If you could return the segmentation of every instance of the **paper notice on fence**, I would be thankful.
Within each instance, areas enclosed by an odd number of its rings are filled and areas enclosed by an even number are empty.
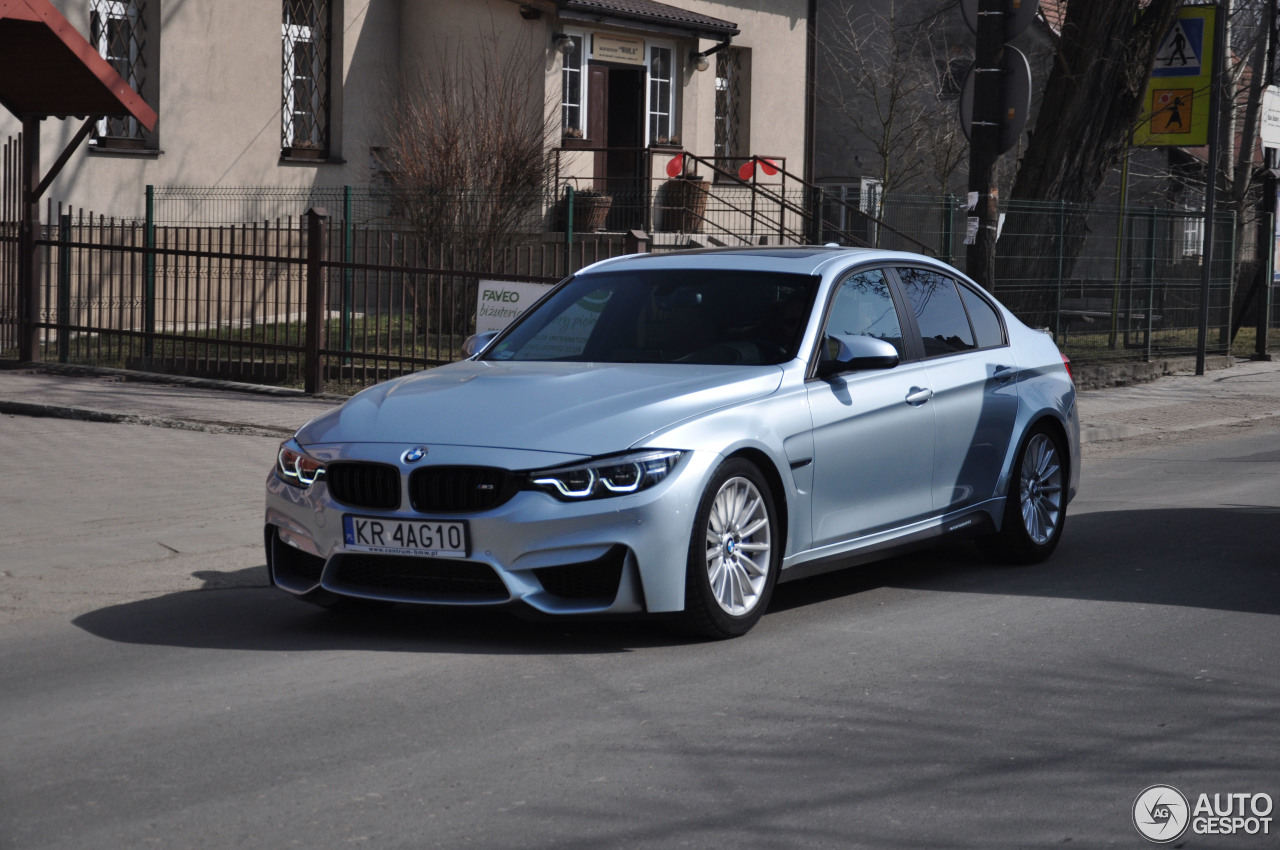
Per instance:
[[[964,241],[964,245],[971,245],[975,244],[979,229],[979,218],[976,216],[969,216],[967,219],[966,233]]]

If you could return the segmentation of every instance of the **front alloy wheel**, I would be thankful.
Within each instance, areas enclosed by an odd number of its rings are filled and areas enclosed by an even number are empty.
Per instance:
[[[763,613],[777,578],[780,554],[775,538],[776,516],[770,488],[757,468],[746,460],[732,459],[721,466],[712,478],[699,506],[688,557],[684,624],[696,633],[713,638],[733,637],[743,634],[755,625]]]

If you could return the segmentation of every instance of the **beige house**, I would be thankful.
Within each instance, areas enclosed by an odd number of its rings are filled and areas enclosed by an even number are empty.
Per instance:
[[[221,0],[54,0],[54,5],[156,110],[160,119],[152,132],[127,119],[101,120],[50,188],[46,198],[107,215],[136,219],[144,213],[144,186],[290,190],[369,185],[384,181],[388,120],[407,80],[430,81],[447,55],[466,68],[471,52],[497,47],[526,63],[534,88],[558,116],[559,132],[548,132],[547,147],[560,152],[556,183],[601,192],[651,191],[670,174],[701,174],[707,187],[723,185],[755,156],[768,158],[767,169],[745,171],[751,181],[797,180],[807,174],[809,0],[681,0],[672,4],[638,0]],[[82,122],[46,120],[42,133],[42,163],[52,162]],[[0,141],[20,131],[16,118],[0,114]],[[620,223],[658,225],[650,218]]]

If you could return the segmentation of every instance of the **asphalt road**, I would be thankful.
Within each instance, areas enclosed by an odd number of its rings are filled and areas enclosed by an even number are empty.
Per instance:
[[[392,611],[373,619],[350,619],[313,609],[266,587],[259,545],[262,484],[276,440],[113,424],[0,417],[6,476],[0,513],[0,848],[555,847],[785,847],[950,848],[1147,846],[1131,823],[1133,800],[1147,786],[1167,782],[1187,795],[1265,792],[1280,800],[1280,658],[1280,423],[1183,433],[1166,445],[1134,440],[1088,446],[1083,485],[1055,559],[1035,568],[993,568],[965,544],[779,587],[771,610],[747,638],[719,643],[685,643],[645,623],[526,623],[501,614]],[[1186,836],[1177,847],[1275,847],[1279,810],[1269,836]]]

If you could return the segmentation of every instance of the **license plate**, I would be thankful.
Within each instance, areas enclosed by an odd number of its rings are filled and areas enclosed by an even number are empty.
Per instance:
[[[422,557],[463,558],[468,556],[468,544],[467,523],[458,521],[410,520],[343,515],[344,543],[347,550],[382,554],[409,555]]]

